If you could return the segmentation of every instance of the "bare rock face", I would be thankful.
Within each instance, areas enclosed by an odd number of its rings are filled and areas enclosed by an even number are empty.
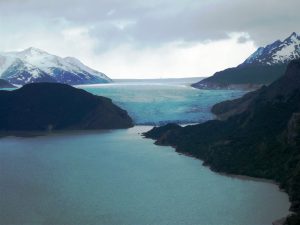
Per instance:
[[[0,91],[0,132],[25,131],[69,130],[107,129],[128,128],[133,126],[132,120],[128,115],[126,111],[113,104],[111,100],[107,98],[91,94],[83,90],[75,88],[65,84],[53,83],[36,83],[26,85],[19,89],[12,91]]]
[[[3,79],[0,79],[0,88],[14,88],[15,86],[11,84],[7,81]]]

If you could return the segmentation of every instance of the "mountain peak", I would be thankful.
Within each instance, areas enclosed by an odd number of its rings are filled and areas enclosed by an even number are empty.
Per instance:
[[[278,40],[264,47],[262,47],[258,48],[256,52],[254,52],[251,56],[247,58],[245,62],[240,65],[240,66],[251,65],[267,65],[282,64],[286,64],[290,62],[292,60],[300,58],[300,36],[295,32],[292,33],[292,34],[283,41]]]
[[[14,84],[25,84],[31,82],[39,81],[46,76],[57,82],[70,84],[74,85],[79,84],[83,84],[106,83],[112,81],[104,74],[92,69],[85,65],[75,58],[70,57],[68,58],[63,58],[34,47],[30,47],[22,51],[16,52],[10,52],[6,54],[0,55],[0,77],[5,76],[7,80]]]
[[[298,34],[295,32],[294,32],[290,35],[290,39],[292,37],[298,37]]]
[[[45,54],[45,53],[49,54],[47,52],[38,48],[34,47],[30,47],[26,49],[20,52],[20,53],[31,54],[36,53],[41,54]]]
[[[286,39],[284,40],[287,41],[295,42],[300,40],[300,36],[295,32],[294,32]]]

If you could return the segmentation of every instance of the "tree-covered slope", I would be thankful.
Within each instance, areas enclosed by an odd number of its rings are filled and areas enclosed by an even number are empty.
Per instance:
[[[228,89],[235,88],[254,88],[266,84],[270,84],[281,76],[282,76],[286,68],[286,64],[282,64],[278,65],[251,65],[247,66],[230,68],[216,73],[212,76],[192,85],[193,87],[203,89],[225,89],[230,88]]]
[[[29,131],[65,130],[68,129],[103,129],[126,128],[133,126],[132,120],[128,115],[126,111],[113,104],[111,100],[107,98],[93,95],[83,90],[72,87],[68,85],[56,83],[37,83],[26,85],[19,89],[12,91],[0,91],[0,132]]]

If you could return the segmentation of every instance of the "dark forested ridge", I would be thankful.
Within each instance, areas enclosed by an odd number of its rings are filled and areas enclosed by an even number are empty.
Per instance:
[[[19,89],[12,91],[0,91],[0,133],[19,131],[37,131],[54,130],[77,129],[103,129],[126,128],[133,126],[132,120],[128,115],[126,111],[113,104],[111,100],[107,98],[93,95],[83,90],[72,87],[68,85],[56,83],[37,83],[26,85]]]
[[[247,88],[245,89],[252,88],[256,88],[262,85],[266,85],[271,83],[277,79],[282,76],[286,68],[286,64],[282,64],[278,65],[254,65],[240,66],[232,68],[227,69],[216,73],[212,76],[192,85],[193,87],[203,89],[224,89]]]
[[[183,152],[203,160],[205,164],[210,166],[214,171],[240,175],[246,175],[254,177],[271,179],[279,183],[281,187],[288,192],[292,205],[290,209],[296,213],[286,219],[286,224],[300,224],[300,106],[300,60],[295,60],[290,63],[284,75],[268,87],[263,87],[255,92],[250,93],[238,100],[224,102],[215,106],[213,111],[221,116],[225,120],[214,120],[193,126],[181,127],[174,125],[169,125],[162,127],[157,127],[144,134],[146,137],[156,139],[156,144],[174,146],[178,152]]]

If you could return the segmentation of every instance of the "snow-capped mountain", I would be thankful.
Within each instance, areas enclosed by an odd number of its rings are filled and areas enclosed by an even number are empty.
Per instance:
[[[194,87],[202,89],[238,89],[249,88],[251,89],[260,87],[262,85],[268,85],[283,75],[288,63],[292,60],[300,58],[300,37],[297,33],[293,32],[289,37],[282,41],[278,40],[264,47],[260,47],[241,64],[236,67],[230,68],[217,72],[212,76],[202,80],[192,85]]]
[[[260,65],[266,65],[285,64],[291,61],[291,60],[300,58],[300,35],[294,32],[287,38],[283,41],[278,40],[273,43],[268,45],[265,47],[261,47],[246,59],[242,66],[253,64]]]
[[[65,83],[73,85],[80,84],[84,84],[107,83],[112,81],[104,74],[86,66],[76,58],[68,57],[64,58],[51,54],[39,49],[31,47],[23,51],[18,52],[0,53],[0,77],[9,81],[10,83],[22,85],[27,83],[42,82],[54,82]]]

